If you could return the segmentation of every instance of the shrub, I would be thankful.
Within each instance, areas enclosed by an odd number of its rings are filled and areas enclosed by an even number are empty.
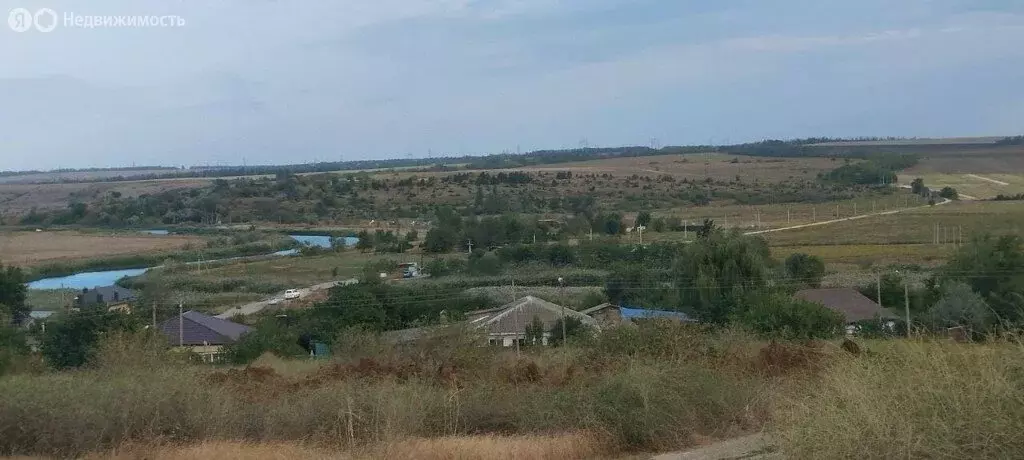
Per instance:
[[[825,266],[824,262],[820,257],[808,255],[803,253],[795,253],[786,258],[784,265],[788,276],[794,282],[816,288],[820,287],[822,279],[825,273]]]
[[[792,298],[783,294],[763,296],[756,296],[749,301],[747,310],[739,316],[738,321],[753,331],[773,338],[790,339],[832,338],[843,329],[843,316],[819,304]]]

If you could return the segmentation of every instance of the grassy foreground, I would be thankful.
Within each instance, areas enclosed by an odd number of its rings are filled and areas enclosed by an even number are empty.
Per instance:
[[[942,342],[895,341],[881,344],[875,356],[857,359],[842,357],[804,389],[779,399],[775,413],[779,441],[783,451],[793,458],[872,459],[905,458],[1018,458],[1024,450],[1024,439],[1020,435],[1024,427],[1024,349],[1019,344],[967,345]]]
[[[74,372],[22,374],[0,378],[0,455],[85,456],[89,458],[485,458],[609,458],[632,452],[671,451],[760,430],[769,431],[785,458],[1011,458],[1024,450],[1019,434],[1024,427],[1024,350],[1016,343],[958,344],[935,341],[870,341],[862,355],[852,356],[831,343],[766,343],[738,331],[711,332],[668,325],[613,330],[591,341],[563,348],[514,351],[466,346],[466,336],[452,329],[411,347],[395,347],[364,334],[351,333],[331,361],[291,361],[265,356],[246,368],[213,368],[181,364],[152,344],[140,344],[138,338],[108,340],[95,367]]]

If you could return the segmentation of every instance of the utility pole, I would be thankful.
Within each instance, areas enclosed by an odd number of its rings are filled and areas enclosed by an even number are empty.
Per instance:
[[[183,331],[183,303],[179,303],[179,347],[183,347],[183,340],[184,336]]]
[[[876,295],[877,303],[878,303],[880,307],[884,308],[884,306],[882,302],[881,291],[881,275],[880,273],[876,275]]]
[[[562,298],[560,303],[561,303],[562,316],[561,320],[562,326],[562,344],[563,346],[567,345],[567,331],[566,324],[567,320],[565,308],[564,303],[564,278],[559,276],[558,281],[560,286],[561,296]]]
[[[909,291],[908,280],[904,279],[905,306],[906,324],[907,332],[907,338],[911,338],[911,323],[910,312],[909,305],[910,307],[909,296]]]
[[[812,207],[812,222],[816,222],[816,207]]]
[[[837,219],[840,217],[840,208],[838,204],[836,206],[836,213],[835,215]]]
[[[471,239],[467,241],[468,247],[468,253],[471,254],[472,254],[472,248],[473,244]]]
[[[853,215],[856,216],[857,214],[857,204],[855,201],[853,204],[853,208],[854,210]]]
[[[787,225],[791,224],[791,207],[788,207],[787,210]]]
[[[154,329],[157,327],[157,303],[153,301],[152,308],[152,325]]]
[[[642,245],[643,243],[642,238],[643,226],[638,226],[638,230],[639,244]]]

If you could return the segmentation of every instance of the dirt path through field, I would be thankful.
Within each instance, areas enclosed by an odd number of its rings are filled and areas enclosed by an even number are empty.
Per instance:
[[[776,460],[783,459],[782,455],[778,453],[767,435],[759,433],[724,441],[700,448],[683,452],[677,452],[653,456],[651,460]]]
[[[832,224],[840,222],[856,220],[877,216],[890,215],[897,214],[908,210],[928,208],[933,205],[921,205],[923,206],[910,207],[888,211],[865,214],[843,218],[805,224],[771,229],[754,231],[743,233],[746,235],[755,235],[812,227]],[[944,205],[949,203],[953,200],[943,199],[943,201],[935,205]]]
[[[1001,181],[981,176],[974,174],[966,174],[966,176],[985,181],[999,185],[1004,186],[1008,186],[1011,184]]]

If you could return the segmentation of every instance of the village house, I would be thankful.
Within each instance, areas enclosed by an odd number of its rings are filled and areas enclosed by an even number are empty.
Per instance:
[[[824,288],[802,290],[795,293],[794,298],[820,304],[827,308],[843,315],[847,333],[851,334],[856,332],[858,328],[857,323],[868,320],[881,320],[885,326],[890,329],[895,327],[895,321],[901,319],[897,315],[873,301],[856,290],[851,288]]]
[[[200,355],[204,361],[214,362],[220,357],[224,346],[234,343],[243,335],[251,331],[251,327],[200,313],[195,311],[188,311],[179,316],[175,316],[159,324],[157,329],[165,335],[171,345]]]
[[[469,325],[485,333],[489,345],[509,347],[519,345],[527,345],[526,328],[537,318],[543,326],[542,344],[547,344],[550,336],[550,329],[556,325],[563,316],[577,319],[585,325],[598,329],[597,323],[593,318],[566,307],[559,305],[531,296],[527,296],[493,309],[482,310],[466,313]]]
[[[109,311],[119,311],[127,313],[131,313],[130,304],[136,299],[136,295],[134,291],[115,285],[110,286],[94,287],[93,289],[83,288],[81,292],[73,298],[71,306],[74,309],[105,307]]]
[[[539,320],[543,330],[540,344],[546,345],[551,336],[550,331],[563,316],[577,319],[586,326],[599,329],[595,320],[574,310],[531,296],[526,296],[496,308],[474,311],[466,313],[467,321],[461,324],[468,329],[480,334],[487,345],[509,347],[527,345],[527,328],[533,324],[535,317]],[[444,329],[446,321],[442,320],[442,325],[406,329],[387,332],[384,337],[395,343],[406,343],[418,340]]]

